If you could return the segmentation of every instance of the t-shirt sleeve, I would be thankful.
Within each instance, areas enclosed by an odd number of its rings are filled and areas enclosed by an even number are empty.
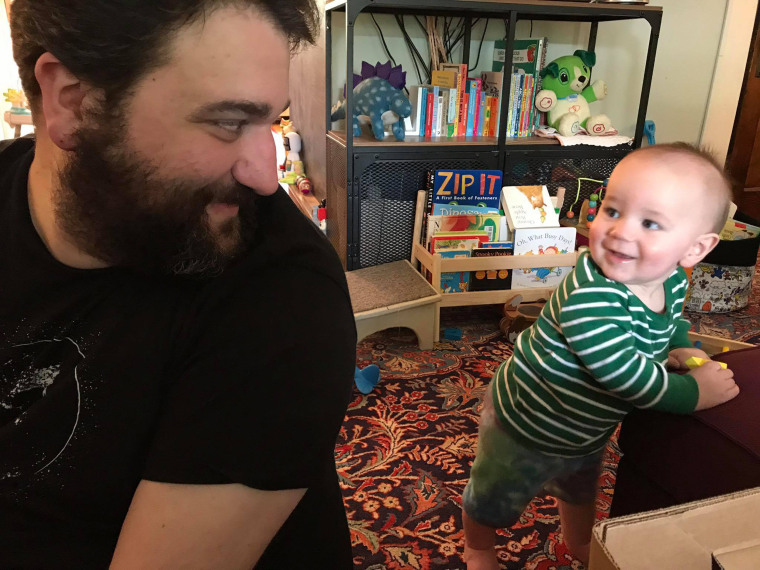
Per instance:
[[[214,300],[199,317],[198,333],[168,392],[143,474],[144,479],[166,482],[193,484],[239,483],[262,490],[306,488],[324,476],[326,467],[334,468],[334,444],[351,395],[356,345],[356,329],[345,283],[313,270],[279,268],[276,274],[253,276],[246,285]]]
[[[559,314],[559,324],[569,346],[595,380],[606,390],[624,399],[639,408],[648,408],[676,413],[692,413],[696,406],[698,395],[697,383],[691,376],[669,373],[663,365],[639,353],[635,346],[634,337],[642,332],[635,330],[634,320],[627,306],[627,293],[610,286],[577,288],[568,297]]]

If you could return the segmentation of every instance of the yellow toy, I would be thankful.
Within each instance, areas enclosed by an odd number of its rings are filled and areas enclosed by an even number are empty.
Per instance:
[[[692,356],[688,358],[685,362],[689,369],[693,369],[698,367],[710,361],[709,359],[704,359],[697,357]],[[719,362],[722,369],[727,369],[727,364],[724,362]]]
[[[3,93],[6,102],[10,102],[12,106],[10,112],[16,114],[28,115],[31,112],[27,109],[28,101],[23,91],[10,88]]]

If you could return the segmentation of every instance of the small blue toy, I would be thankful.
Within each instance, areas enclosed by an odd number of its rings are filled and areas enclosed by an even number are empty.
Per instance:
[[[390,63],[382,64],[378,62],[375,67],[363,61],[362,70],[362,76],[354,74],[353,104],[352,113],[353,135],[357,137],[361,136],[361,129],[359,123],[359,116],[368,116],[375,139],[382,140],[385,136],[385,124],[392,125],[392,132],[397,140],[403,141],[405,137],[405,131],[403,119],[411,115],[411,104],[401,89],[405,86],[405,74],[399,66],[391,68]],[[347,118],[345,100],[332,107],[331,121]]]
[[[463,335],[462,330],[458,328],[445,328],[444,331],[444,338],[448,340],[461,340]]]
[[[380,378],[380,371],[377,365],[372,364],[362,369],[355,367],[354,380],[359,391],[363,394],[369,394],[378,383]]]

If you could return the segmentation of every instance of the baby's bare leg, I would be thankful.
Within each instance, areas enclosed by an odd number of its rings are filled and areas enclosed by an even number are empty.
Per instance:
[[[561,530],[564,541],[572,555],[588,567],[590,545],[593,525],[595,520],[595,501],[581,504],[570,504],[558,498],[558,505],[560,517]]]
[[[464,557],[468,570],[500,570],[495,548],[496,529],[479,523],[468,516],[463,509],[462,515],[465,538],[465,548]]]

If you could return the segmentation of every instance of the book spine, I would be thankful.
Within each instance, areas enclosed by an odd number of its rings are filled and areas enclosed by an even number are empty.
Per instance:
[[[467,94],[467,64],[460,64],[460,69],[458,78],[459,82],[458,90],[460,89],[462,98],[460,102],[458,122],[458,126],[457,130],[459,136],[466,136],[467,116],[468,99]]]
[[[432,89],[428,91],[427,102],[427,108],[425,111],[425,137],[429,138],[432,131],[433,125],[433,93]]]
[[[427,87],[421,87],[418,96],[420,98],[421,112],[419,119],[419,137],[421,138],[425,136],[425,130],[427,107]]]
[[[499,130],[499,121],[501,108],[500,107],[501,102],[499,97],[494,97],[492,101],[491,121],[492,123],[491,132],[491,136],[498,136]]]
[[[528,103],[527,104],[528,97],[530,80],[532,76],[528,74],[526,74],[523,79],[524,84],[523,89],[521,105],[521,112],[519,129],[520,133],[518,136],[525,137],[527,128],[526,118],[529,114]]]
[[[481,88],[480,95],[480,108],[478,124],[478,134],[481,136],[485,136],[484,127],[485,122],[486,106],[486,97],[485,93]]]
[[[470,138],[473,134],[473,127],[475,116],[475,110],[477,106],[477,94],[473,80],[468,80],[468,107],[467,111],[466,134]]]
[[[490,136],[490,125],[491,111],[492,105],[491,100],[494,98],[490,96],[486,96],[484,99],[483,108],[484,118],[482,131],[484,136]]]
[[[517,77],[515,73],[511,75],[509,94],[508,105],[507,110],[506,137],[512,137],[511,130],[514,98],[515,94]]]
[[[481,133],[478,129],[478,125],[480,124],[480,120],[481,114],[480,115],[482,92],[482,80],[479,78],[473,80],[473,85],[475,92],[475,105],[473,123],[473,136],[477,136]]]
[[[449,89],[448,124],[448,137],[456,136],[456,132],[457,100],[457,92],[456,88],[452,89]]]
[[[438,129],[439,107],[438,102],[439,90],[438,86],[432,86],[432,113],[430,133],[429,136],[438,136]]]
[[[511,132],[513,137],[519,136],[518,133],[519,117],[521,105],[524,74],[519,74],[516,78],[516,82],[514,104]]]

